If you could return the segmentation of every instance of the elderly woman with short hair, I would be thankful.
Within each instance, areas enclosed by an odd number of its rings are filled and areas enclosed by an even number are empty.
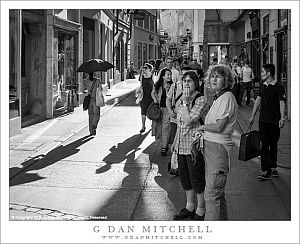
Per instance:
[[[231,137],[234,131],[234,127],[237,117],[237,105],[236,100],[231,91],[234,80],[232,73],[229,67],[225,65],[218,65],[212,68],[208,76],[208,80],[211,88],[215,94],[215,99],[205,119],[205,125],[201,125],[199,129],[204,132],[204,148],[205,170],[205,175],[206,183],[204,195],[206,212],[205,215],[205,220],[228,220],[227,210],[227,206],[225,198],[225,188],[227,176],[230,168],[230,158],[234,143]]]

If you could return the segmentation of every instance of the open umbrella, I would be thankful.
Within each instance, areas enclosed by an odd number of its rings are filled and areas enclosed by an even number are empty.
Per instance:
[[[106,61],[99,59],[91,59],[82,63],[78,69],[77,68],[77,72],[82,72],[91,73],[99,71],[106,71],[114,67],[112,64]]]

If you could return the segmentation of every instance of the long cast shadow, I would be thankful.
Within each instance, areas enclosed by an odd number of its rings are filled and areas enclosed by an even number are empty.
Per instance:
[[[45,178],[40,176],[36,173],[31,173],[27,171],[38,170],[47,167],[61,160],[77,153],[81,150],[77,148],[79,147],[93,138],[89,136],[85,136],[69,144],[65,145],[61,145],[52,150],[45,155],[40,155],[25,161],[21,164],[16,167],[9,168],[10,182],[10,186],[13,186],[22,184],[37,181]]]
[[[122,162],[126,159],[126,162],[135,160],[135,153],[140,150],[142,149],[139,147],[150,132],[151,130],[147,131],[149,132],[142,134],[144,135],[138,134],[134,135],[121,143],[117,143],[119,144],[110,148],[111,153],[101,160],[106,163],[105,165],[100,168],[96,170],[96,174],[104,173],[110,169],[112,164],[116,164]]]

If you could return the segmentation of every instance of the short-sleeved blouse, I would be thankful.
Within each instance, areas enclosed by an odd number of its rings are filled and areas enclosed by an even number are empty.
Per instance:
[[[224,144],[232,144],[233,142],[230,135],[234,132],[234,125],[236,121],[237,117],[237,104],[233,94],[230,91],[226,92],[215,100],[206,116],[205,120],[205,124],[217,124],[217,120],[222,119],[228,117],[228,120],[222,133],[214,133],[206,131],[204,133],[204,139],[208,141]]]

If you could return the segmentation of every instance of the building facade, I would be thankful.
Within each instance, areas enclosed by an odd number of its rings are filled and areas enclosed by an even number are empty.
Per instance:
[[[159,44],[157,22],[157,10],[148,9],[146,10],[138,10],[138,13],[134,14],[132,25],[132,37],[130,41],[130,61],[134,62],[134,68],[138,69],[146,62],[152,59],[154,60],[158,59],[158,46]]]
[[[10,51],[9,55],[10,81],[9,87],[10,91],[9,111],[10,117],[10,136],[20,133],[21,128],[40,121],[51,118],[66,112],[72,112],[83,100],[83,95],[81,89],[83,80],[86,74],[76,72],[79,65],[86,60],[93,58],[103,59],[114,64],[115,68],[106,72],[95,72],[95,76],[100,77],[105,91],[114,83],[118,82],[126,76],[126,63],[128,52],[128,42],[129,18],[120,11],[106,9],[102,10],[76,9],[18,10],[9,10],[9,38]]]
[[[259,10],[255,9],[253,10],[240,10],[238,18],[229,25],[230,31],[229,37],[230,47],[229,56],[232,57],[237,56],[239,60],[243,60],[248,59],[254,71],[255,78],[254,89],[259,87],[260,80],[261,66],[267,63],[275,64],[276,70],[275,78],[285,86],[287,94],[287,115],[290,120],[291,113],[291,41],[291,10],[285,9],[275,9]]]

